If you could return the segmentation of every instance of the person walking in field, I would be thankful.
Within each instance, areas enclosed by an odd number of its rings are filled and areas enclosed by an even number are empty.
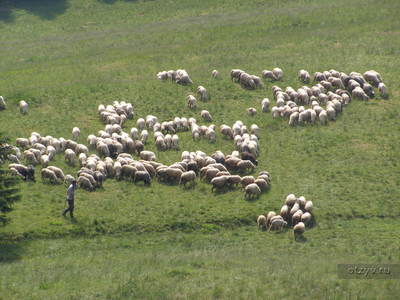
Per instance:
[[[75,179],[68,188],[67,191],[67,195],[66,199],[68,206],[63,212],[62,215],[65,216],[67,212],[71,212],[70,213],[71,218],[73,218],[74,204],[74,194],[77,187],[77,183]]]

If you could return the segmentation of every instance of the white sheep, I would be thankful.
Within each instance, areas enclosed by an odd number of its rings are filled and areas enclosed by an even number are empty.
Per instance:
[[[75,165],[76,161],[76,156],[75,152],[71,149],[66,149],[65,152],[65,160],[68,164],[73,165]]]
[[[305,230],[305,224],[302,222],[300,222],[296,224],[293,228],[295,236],[296,239],[298,235],[299,236],[303,234]]]
[[[259,215],[257,219],[257,224],[259,229],[266,229],[267,225],[267,220],[265,216],[263,215]]]
[[[139,118],[136,123],[137,124],[137,128],[140,130],[143,130],[145,127],[145,120],[143,118]]]
[[[148,138],[148,134],[149,135],[147,130],[142,130],[141,135],[141,142],[144,144],[146,144]]]
[[[78,127],[74,127],[72,130],[72,138],[75,142],[77,140],[80,135],[80,129]]]
[[[191,171],[184,172],[181,174],[179,184],[183,184],[185,187],[186,183],[191,182],[193,184],[195,184],[196,174],[193,170],[189,170]]]
[[[41,154],[40,161],[41,165],[45,167],[47,167],[50,161],[50,159],[48,155],[47,154],[43,154],[42,156]]]
[[[61,183],[58,179],[56,175],[52,170],[45,168],[44,167],[41,171],[41,175],[43,183],[46,179],[47,180],[51,183],[56,184]]]
[[[310,80],[310,75],[307,71],[302,69],[301,71],[300,69],[298,76],[299,80],[303,82],[304,83],[308,83]]]
[[[283,72],[282,69],[281,69],[277,67],[272,70],[275,80],[279,81],[282,80],[283,76]]]
[[[268,98],[264,98],[261,103],[261,108],[262,112],[269,112],[269,108],[270,102]]]
[[[212,121],[212,117],[210,113],[206,110],[202,110],[200,114],[202,118],[206,121],[210,122]]]
[[[319,119],[321,125],[326,125],[328,120],[328,115],[326,110],[321,110],[318,115],[318,119]]]
[[[0,96],[0,110],[5,110],[7,107],[5,100],[3,96]]]
[[[272,71],[268,70],[263,70],[262,72],[262,76],[265,80],[266,79],[276,80],[274,75]]]
[[[380,82],[378,86],[378,89],[382,98],[384,99],[388,99],[388,93],[386,85],[382,82]]]
[[[257,184],[255,183],[251,183],[245,187],[245,197],[249,197],[249,198],[253,197],[257,197],[261,194],[261,190]]]
[[[28,112],[28,103],[26,101],[22,100],[19,103],[19,107],[20,113],[25,114]]]
[[[179,136],[175,134],[172,137],[171,144],[171,148],[174,149],[179,149]]]
[[[192,95],[188,95],[186,99],[187,99],[187,104],[190,109],[196,109],[197,105],[197,101],[195,97]]]
[[[156,160],[156,156],[154,152],[145,150],[144,150],[140,152],[140,158],[147,161],[154,161]]]
[[[249,115],[252,116],[256,115],[257,111],[255,108],[251,107],[250,108],[246,108],[248,109],[246,110]]]
[[[297,124],[299,120],[299,112],[294,112],[290,115],[289,120],[289,126],[293,126]]]
[[[200,100],[205,101],[209,100],[208,99],[208,97],[207,90],[202,86],[198,86],[197,91],[198,95],[199,93],[200,99]]]
[[[219,72],[217,70],[213,70],[212,73],[212,77],[215,78],[219,78]]]

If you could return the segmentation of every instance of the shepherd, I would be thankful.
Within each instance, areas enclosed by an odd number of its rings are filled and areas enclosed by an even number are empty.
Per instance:
[[[75,179],[68,188],[67,191],[67,195],[66,200],[68,207],[63,211],[62,215],[65,216],[67,212],[70,212],[70,217],[73,218],[74,204],[74,194],[77,187],[77,182]]]

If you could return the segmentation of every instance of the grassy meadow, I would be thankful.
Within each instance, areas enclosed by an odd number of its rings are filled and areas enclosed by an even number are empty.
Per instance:
[[[81,128],[80,142],[85,143],[87,135],[96,133],[105,126],[97,116],[97,105],[124,99],[134,105],[135,117],[125,123],[126,132],[135,125],[137,118],[152,114],[164,121],[180,116],[200,118],[201,109],[209,110],[217,127],[241,120],[249,127],[255,122],[261,129],[259,165],[255,172],[267,169],[272,174],[272,187],[256,201],[246,201],[242,190],[238,189],[223,193],[212,193],[210,185],[199,181],[193,190],[154,182],[148,187],[110,179],[96,192],[76,191],[76,221],[62,218],[66,188],[42,183],[38,175],[36,183],[20,183],[22,200],[15,204],[8,225],[0,228],[0,299],[133,299],[292,298],[298,295],[308,299],[395,299],[400,290],[396,280],[344,280],[336,278],[337,263],[396,263],[400,262],[398,232],[400,209],[400,137],[399,79],[400,35],[399,2],[394,0],[353,0],[246,1],[220,0],[142,1],[58,0],[54,1],[0,0],[0,94],[6,98],[8,109],[0,112],[0,130],[13,141],[18,137],[28,137],[32,131],[56,137],[70,138],[73,126]],[[286,121],[261,112],[260,103],[264,97],[272,98],[271,85],[298,88],[303,85],[297,79],[298,70],[305,69],[312,73],[333,68],[343,72],[375,70],[381,73],[391,95],[388,101],[378,97],[368,102],[352,101],[338,118],[327,126],[300,126],[291,129]],[[256,216],[270,210],[279,210],[288,193],[303,195],[314,202],[317,225],[304,233],[305,243],[294,242],[291,229],[279,235],[257,231]],[[201,150],[209,154],[219,149],[228,154],[233,150],[232,142],[218,135],[215,145],[203,140],[193,142],[190,133],[179,133],[181,151],[157,152],[157,160],[166,164],[178,161],[183,150]],[[264,89],[247,91],[230,81],[229,72],[234,67],[258,75],[277,66],[284,70],[284,81],[275,83],[264,81]],[[186,87],[156,80],[157,71],[186,68],[195,84]],[[187,109],[185,97],[199,85],[205,86],[212,96],[209,102],[199,102],[196,112]],[[66,165],[62,155],[58,155],[53,163],[74,176],[78,168]],[[17,104],[22,98],[30,104],[29,114],[19,115]],[[258,108],[257,116],[251,117],[245,113],[248,107]],[[221,79],[211,79],[212,69],[220,70]],[[151,134],[146,149],[156,150]]]

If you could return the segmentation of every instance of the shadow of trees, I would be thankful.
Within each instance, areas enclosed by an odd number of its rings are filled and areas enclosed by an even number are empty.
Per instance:
[[[0,239],[0,267],[2,263],[8,263],[19,260],[21,259],[24,252],[25,247],[27,246],[29,242],[27,241],[1,241]]]
[[[28,12],[38,16],[43,19],[47,19],[50,20],[65,12],[68,7],[68,0],[0,0],[0,21],[7,22],[13,22],[15,18],[13,14],[13,10],[25,10]]]

